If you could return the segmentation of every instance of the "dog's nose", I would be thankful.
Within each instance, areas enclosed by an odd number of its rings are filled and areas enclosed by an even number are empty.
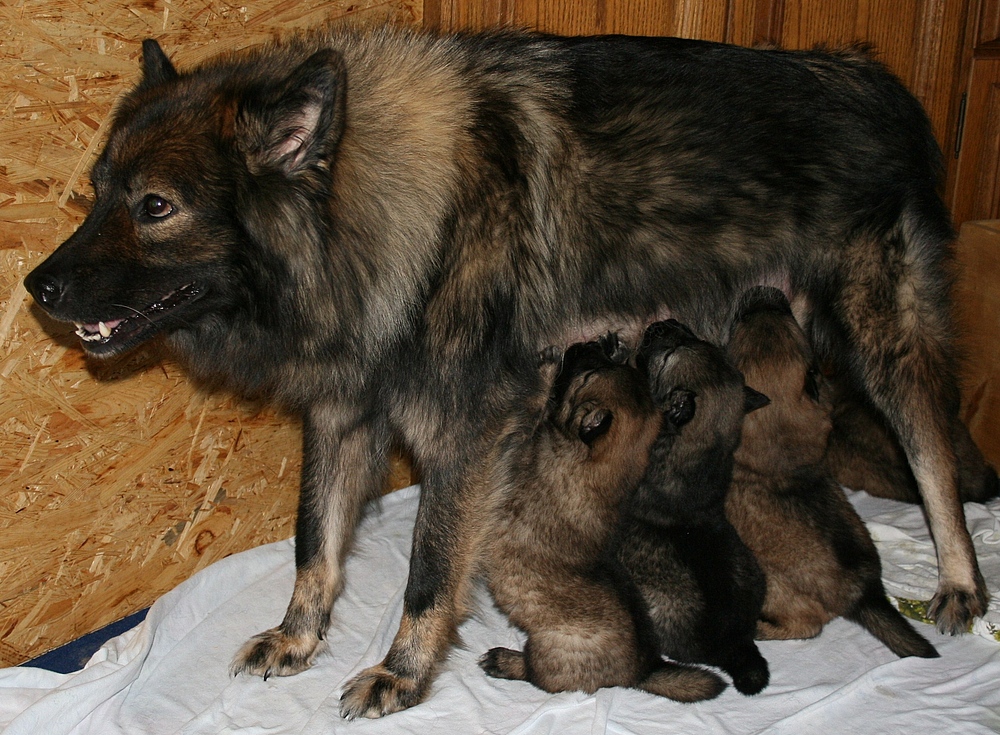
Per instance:
[[[65,290],[64,284],[58,277],[32,272],[25,278],[25,287],[39,304],[46,307],[53,307],[60,301]]]

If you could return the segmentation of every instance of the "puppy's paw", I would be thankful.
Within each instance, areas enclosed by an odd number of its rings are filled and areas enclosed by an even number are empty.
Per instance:
[[[424,688],[418,680],[393,674],[384,665],[380,664],[364,671],[352,680],[345,689],[341,697],[340,713],[345,719],[352,720],[359,717],[376,718],[408,708],[418,703],[422,697]]]
[[[490,650],[480,658],[479,665],[485,673],[492,677],[517,680],[525,680],[527,675],[525,657],[522,652],[500,647],[496,647]]]
[[[938,630],[943,633],[955,635],[969,632],[974,618],[983,615],[987,608],[989,598],[984,585],[980,584],[976,589],[971,591],[952,586],[941,586],[928,606],[928,615],[935,623]]]
[[[263,676],[265,680],[272,676],[287,676],[296,674],[310,667],[315,657],[323,648],[321,639],[315,634],[292,636],[286,634],[279,628],[273,628],[255,636],[246,642],[234,658],[230,670],[233,676],[243,673]]]

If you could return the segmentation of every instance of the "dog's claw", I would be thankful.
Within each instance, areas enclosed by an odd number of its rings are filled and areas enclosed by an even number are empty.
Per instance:
[[[983,615],[987,609],[989,597],[982,584],[972,591],[954,588],[948,588],[940,589],[931,601],[928,607],[928,615],[934,622],[939,632],[944,634],[957,635],[969,632],[974,619]]]
[[[231,666],[231,672],[234,676],[243,673],[261,675],[265,681],[274,676],[291,676],[310,667],[316,655],[323,647],[319,638],[314,634],[291,636],[287,635],[279,628],[273,628],[249,639],[236,655]]]

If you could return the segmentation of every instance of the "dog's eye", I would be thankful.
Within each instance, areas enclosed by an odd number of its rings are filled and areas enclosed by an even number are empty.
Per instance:
[[[145,197],[142,206],[142,210],[145,215],[149,217],[158,219],[166,217],[172,213],[174,209],[173,205],[167,200],[160,196],[151,194]]]

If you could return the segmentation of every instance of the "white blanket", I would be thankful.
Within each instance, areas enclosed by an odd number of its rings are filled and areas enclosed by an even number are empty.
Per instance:
[[[523,638],[495,609],[484,590],[478,592],[479,611],[460,628],[464,644],[450,655],[423,704],[379,720],[342,721],[337,712],[341,688],[355,674],[383,657],[399,622],[418,488],[392,494],[370,510],[358,534],[357,549],[347,564],[347,588],[336,604],[329,646],[310,670],[288,678],[230,677],[227,666],[244,639],[281,621],[294,579],[293,544],[288,540],[234,555],[208,568],[160,599],[142,624],[105,645],[82,671],[66,675],[26,667],[0,670],[0,724],[9,735],[221,733],[261,734],[370,733],[553,733],[785,733],[789,735],[861,733],[991,733],[1000,731],[1000,644],[981,636],[944,637],[925,624],[913,623],[939,648],[940,660],[898,659],[863,630],[843,620],[833,621],[816,640],[761,643],[761,649],[771,666],[771,684],[759,696],[745,697],[730,688],[714,701],[685,705],[620,687],[594,693],[546,694],[528,684],[487,678],[475,660],[494,645],[519,646]],[[928,594],[933,587],[933,558],[919,509],[857,495],[853,498],[874,529],[885,558],[890,591],[905,598]],[[966,507],[993,594],[998,595],[1000,505]],[[898,568],[902,587],[891,581]]]

